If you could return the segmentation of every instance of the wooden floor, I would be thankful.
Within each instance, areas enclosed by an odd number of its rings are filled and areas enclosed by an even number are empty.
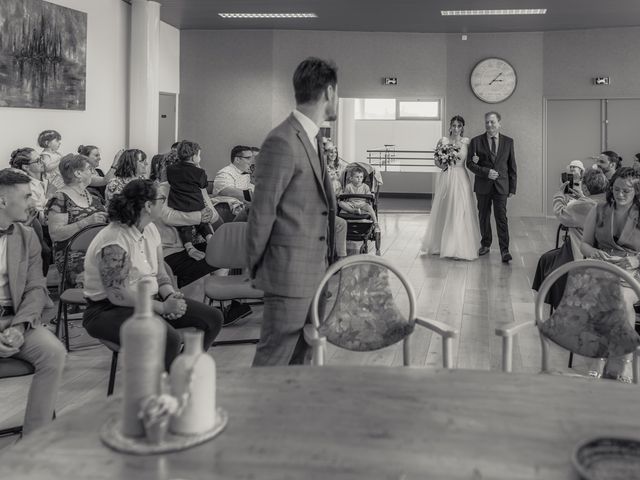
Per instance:
[[[539,255],[553,247],[557,225],[555,221],[542,218],[511,218],[510,222],[512,263],[503,265],[496,244],[490,254],[472,262],[420,256],[418,252],[429,217],[426,213],[407,213],[384,213],[380,215],[384,257],[395,263],[407,274],[415,289],[418,313],[446,323],[460,330],[460,334],[454,345],[454,362],[457,369],[500,369],[500,341],[494,334],[495,327],[506,323],[533,319],[534,292],[530,288]],[[105,347],[98,345],[73,351],[69,355],[56,411],[59,416],[70,414],[77,406],[105,397],[111,354]],[[0,386],[2,405],[0,412],[0,428],[20,423],[30,378],[2,379]],[[402,348],[398,345],[372,353],[354,353],[332,348],[328,354],[328,362],[333,364],[402,365]],[[412,346],[412,364],[435,369],[441,365],[441,345],[439,337],[417,327]],[[521,334],[515,346],[514,371],[539,371],[540,349],[536,331],[532,327]],[[255,345],[220,346],[210,350],[220,368],[251,366]],[[254,307],[254,313],[238,325],[225,328],[218,339],[258,336],[261,307]],[[559,350],[555,353],[554,365],[561,369],[566,366],[567,354]],[[77,326],[72,332],[74,342],[85,340],[81,326]],[[116,394],[120,386],[116,382]],[[578,361],[577,369],[583,368]]]

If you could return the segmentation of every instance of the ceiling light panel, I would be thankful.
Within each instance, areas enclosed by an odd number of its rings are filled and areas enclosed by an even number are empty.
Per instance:
[[[295,18],[317,18],[317,15],[314,13],[219,13],[218,15],[223,18],[240,19],[272,19]]]
[[[494,10],[441,10],[441,16],[470,16],[493,15],[542,15],[547,13],[547,9],[498,9]]]

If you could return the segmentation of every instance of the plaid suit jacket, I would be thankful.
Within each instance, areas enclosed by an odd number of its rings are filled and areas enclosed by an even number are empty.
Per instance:
[[[312,296],[326,270],[327,263],[333,259],[334,243],[335,197],[329,176],[323,172],[319,157],[300,123],[292,115],[270,132],[263,144],[256,162],[255,179],[255,192],[248,219],[247,242],[249,269],[255,287],[273,295],[302,298]]]

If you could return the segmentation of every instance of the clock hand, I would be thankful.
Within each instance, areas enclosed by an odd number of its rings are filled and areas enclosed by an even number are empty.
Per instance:
[[[490,85],[494,83],[494,82],[498,80],[498,79],[502,74],[504,72],[500,72],[489,84]]]

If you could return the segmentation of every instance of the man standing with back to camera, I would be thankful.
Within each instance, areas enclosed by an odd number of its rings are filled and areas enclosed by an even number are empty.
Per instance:
[[[264,291],[264,311],[260,339],[253,362],[253,366],[266,366],[304,363],[308,349],[302,334],[313,295],[329,263],[334,258],[335,198],[330,179],[321,155],[319,131],[323,122],[337,120],[337,68],[329,62],[311,57],[299,64],[293,76],[296,108],[283,122],[269,133],[260,150],[260,156],[255,169],[255,194],[248,220],[247,240],[250,274],[256,287]]]

